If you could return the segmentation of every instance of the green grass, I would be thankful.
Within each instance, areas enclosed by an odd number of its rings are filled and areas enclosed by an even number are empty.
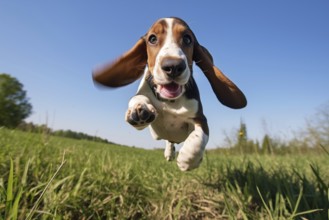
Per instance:
[[[0,128],[0,219],[193,219],[328,219],[329,195],[329,157],[326,153],[320,154],[260,155],[243,155],[231,154],[227,151],[207,151],[202,166],[196,171],[181,173],[174,162],[170,163],[163,158],[163,152],[158,150],[148,150],[55,137],[44,134],[34,134]]]

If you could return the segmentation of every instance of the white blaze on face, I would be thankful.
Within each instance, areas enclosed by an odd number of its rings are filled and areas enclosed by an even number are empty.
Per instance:
[[[185,71],[176,79],[175,78],[175,83],[179,84],[180,85],[184,85],[188,82],[190,75],[190,71],[188,67],[188,64],[187,59],[184,53],[177,43],[177,35],[176,38],[173,34],[173,25],[174,19],[172,18],[165,18],[164,20],[166,21],[167,25],[167,32],[166,36],[165,41],[156,58],[154,68],[154,74],[153,72],[155,83],[160,84],[167,84],[171,82],[169,81],[168,81],[166,73],[163,72],[161,67],[161,63],[162,59],[168,57],[181,59],[185,61],[187,69],[186,67]]]
[[[185,91],[184,85],[188,82],[191,74],[190,70],[188,66],[187,58],[180,46],[181,36],[175,36],[174,31],[174,18],[167,18],[163,20],[167,23],[166,34],[162,47],[156,57],[155,62],[154,68],[153,70],[154,82],[157,86],[156,90],[158,94],[162,97],[166,99],[176,99],[180,97]],[[173,59],[184,60],[186,68],[181,74],[174,78],[169,77],[166,72],[163,71],[161,66],[164,59]]]

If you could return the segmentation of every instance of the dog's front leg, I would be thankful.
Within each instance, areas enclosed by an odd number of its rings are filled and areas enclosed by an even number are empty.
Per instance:
[[[149,98],[143,95],[135,95],[129,102],[128,109],[125,117],[126,121],[134,127],[139,130],[143,129],[156,119],[157,115],[157,111],[156,110],[150,101]]]
[[[201,164],[203,157],[204,150],[209,138],[208,134],[204,130],[200,124],[195,124],[195,130],[190,133],[183,146],[180,150],[179,153],[177,160],[177,164],[180,169],[180,170],[185,171],[191,170],[197,168]],[[208,129],[207,125],[205,125],[207,130],[209,130]]]

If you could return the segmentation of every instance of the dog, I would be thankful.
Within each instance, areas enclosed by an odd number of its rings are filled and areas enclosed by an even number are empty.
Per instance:
[[[206,118],[204,114],[198,88],[193,75],[193,61],[200,68],[208,80],[217,98],[223,105],[235,109],[239,109],[247,106],[247,100],[242,91],[215,66],[211,55],[206,48],[200,45],[195,35],[185,21],[176,17],[158,19],[151,27],[145,35],[141,37],[131,49],[113,62],[95,70],[92,77],[96,83],[109,87],[121,87],[131,83],[143,76],[136,94],[129,102],[125,120],[134,127],[139,130],[149,127],[153,138],[158,140],[162,139],[166,140],[164,155],[167,161],[172,161],[175,157],[175,144],[184,142],[177,156],[177,164],[180,170],[185,171],[196,169],[201,164],[206,145],[209,137],[209,130]]]

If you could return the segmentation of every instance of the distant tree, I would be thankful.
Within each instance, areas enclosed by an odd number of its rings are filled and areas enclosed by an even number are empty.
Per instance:
[[[233,148],[234,149],[240,153],[258,153],[259,151],[259,143],[258,141],[254,141],[248,138],[247,131],[247,125],[241,119],[240,123],[240,127],[238,131],[237,132],[236,137],[237,141]]]
[[[10,128],[14,128],[18,126],[22,121],[32,113],[32,106],[29,101],[26,95],[26,91],[23,89],[23,85],[15,78],[7,74],[2,73],[0,76],[0,126],[4,126]]]
[[[263,139],[262,146],[262,150],[261,148],[262,153],[267,154],[273,154],[273,150],[272,141],[270,137],[268,136],[270,135],[265,134],[264,138]]]
[[[240,123],[240,128],[238,134],[238,144],[241,145],[245,145],[248,139],[247,134],[247,128],[246,124],[242,121]]]
[[[248,139],[247,134],[247,127],[245,123],[241,120],[240,123],[240,127],[237,134],[237,144],[236,146],[240,152],[241,153],[246,152],[247,143]]]
[[[317,110],[316,114],[312,119],[307,121],[307,125],[305,134],[304,135],[304,142],[308,145],[312,147],[317,147],[321,145],[329,148],[329,101],[323,105]]]

